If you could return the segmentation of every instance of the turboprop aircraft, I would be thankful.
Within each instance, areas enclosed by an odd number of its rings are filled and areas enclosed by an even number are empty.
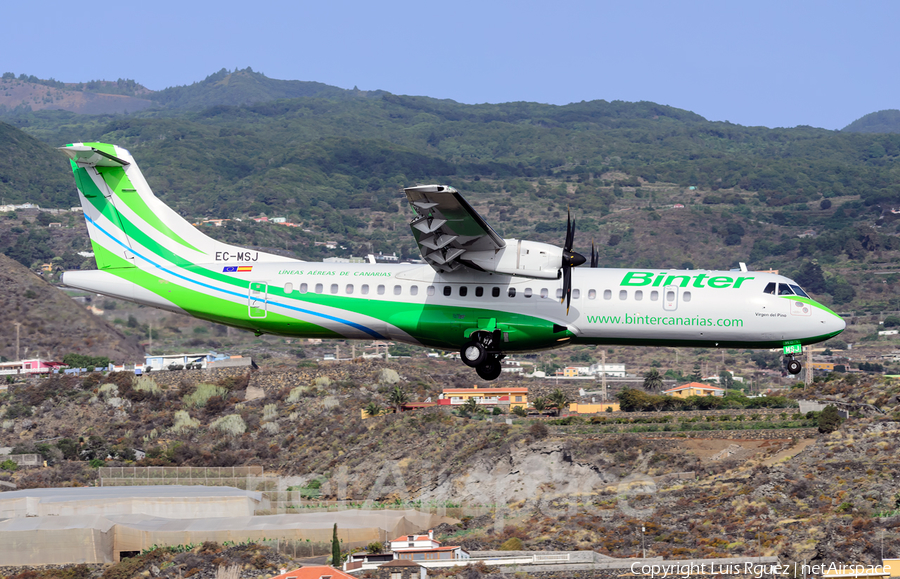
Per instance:
[[[587,259],[572,250],[575,228],[570,219],[563,248],[540,242],[501,238],[453,187],[437,185],[416,186],[404,190],[414,215],[409,225],[426,264],[332,264],[306,262],[220,242],[203,234],[154,195],[128,150],[108,143],[75,143],[61,148],[70,160],[99,270],[65,272],[62,284],[264,334],[317,338],[390,340],[460,352],[461,359],[487,381],[500,376],[502,358],[510,352],[535,351],[574,344],[754,348],[783,348],[787,370],[798,374],[802,366],[794,357],[805,345],[827,340],[845,329],[844,320],[811,298],[793,281],[778,274],[745,271],[615,269],[598,267],[598,254],[592,247],[590,267],[579,268]]]

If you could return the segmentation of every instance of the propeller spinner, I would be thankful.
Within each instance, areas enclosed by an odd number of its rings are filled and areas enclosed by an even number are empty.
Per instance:
[[[567,229],[564,248],[562,255],[562,261],[561,268],[563,280],[563,295],[561,302],[565,301],[568,315],[571,300],[572,282],[571,269],[585,263],[586,258],[577,252],[572,251],[572,247],[574,242],[575,224],[569,211],[567,218]]]

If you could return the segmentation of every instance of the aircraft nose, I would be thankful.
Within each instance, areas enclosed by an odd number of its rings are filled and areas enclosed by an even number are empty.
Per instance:
[[[837,334],[843,331],[846,327],[846,323],[844,319],[836,315],[829,315],[825,322],[828,329],[828,334]]]

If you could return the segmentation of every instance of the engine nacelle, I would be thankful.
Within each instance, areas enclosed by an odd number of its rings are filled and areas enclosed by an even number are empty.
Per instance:
[[[557,279],[562,265],[563,249],[550,244],[525,240],[505,239],[506,246],[500,250],[476,251],[468,251],[461,257],[461,261],[484,271],[493,272],[510,275],[546,279]]]

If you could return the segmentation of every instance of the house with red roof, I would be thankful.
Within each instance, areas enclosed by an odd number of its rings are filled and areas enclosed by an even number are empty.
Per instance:
[[[444,388],[438,399],[438,404],[454,406],[465,404],[467,400],[474,399],[478,405],[493,406],[505,405],[510,409],[515,406],[527,407],[528,389],[511,387],[503,388],[480,388],[476,385],[472,388]]]
[[[433,531],[429,530],[428,535],[416,535],[402,536],[391,541],[391,550],[394,554],[395,559],[400,559],[416,561],[468,559],[470,555],[459,546],[442,546],[440,542],[435,540]]]
[[[725,396],[725,389],[717,386],[695,382],[686,384],[665,390],[662,393],[666,395],[684,398],[692,396]]]
[[[358,579],[353,576],[331,566],[319,565],[314,566],[309,566],[301,567],[292,571],[282,573],[269,579]]]

